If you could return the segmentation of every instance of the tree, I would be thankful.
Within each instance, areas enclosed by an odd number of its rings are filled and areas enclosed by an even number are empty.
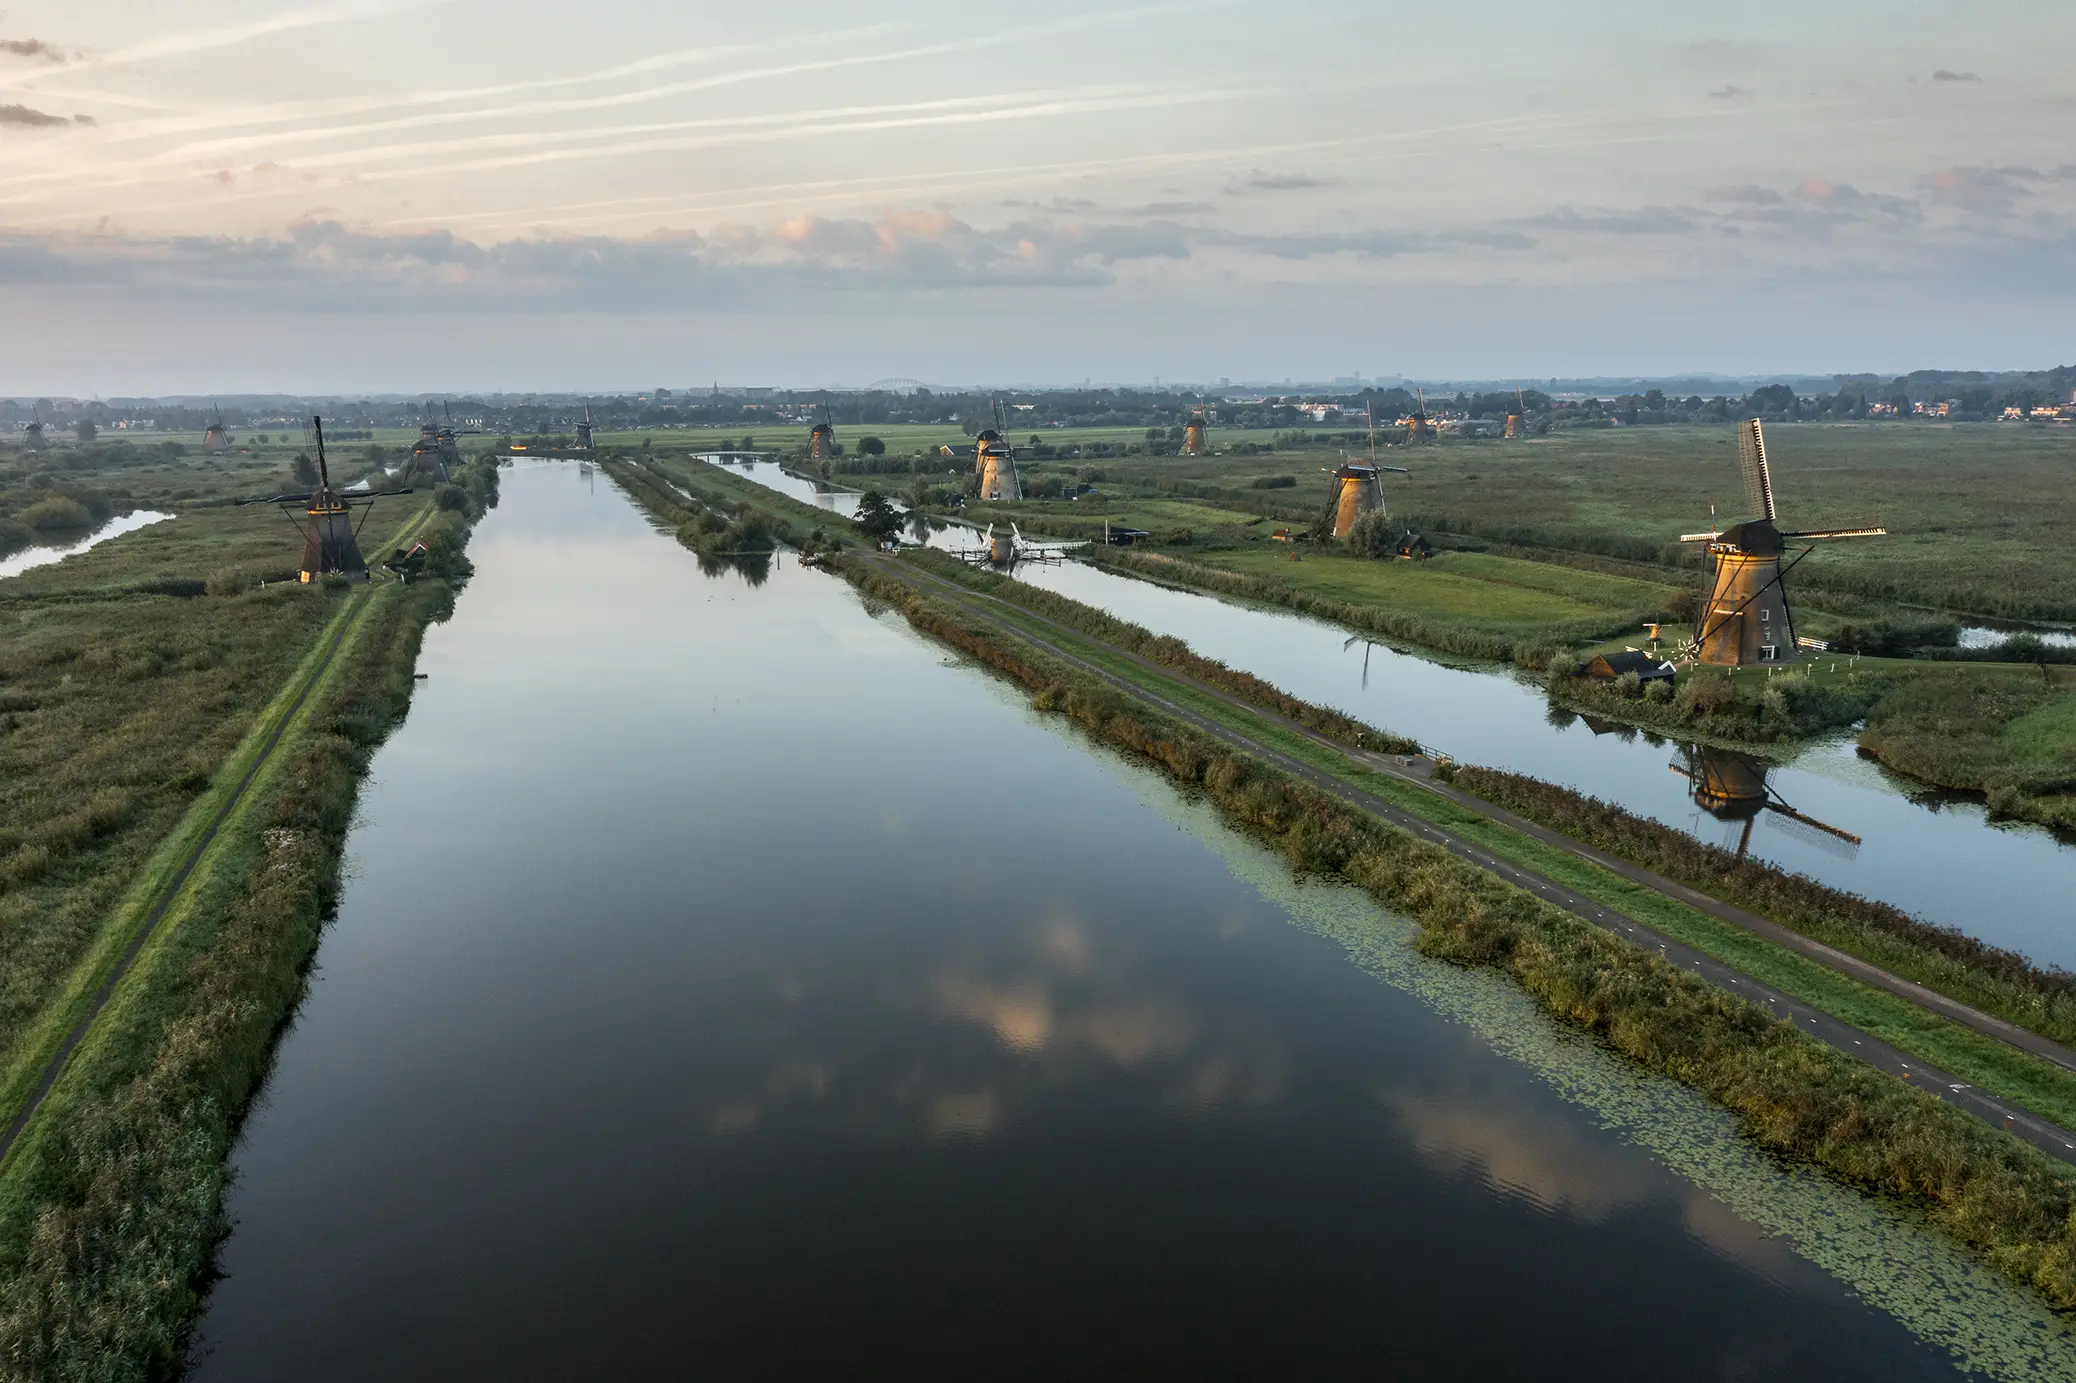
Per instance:
[[[1796,397],[1791,387],[1785,384],[1774,384],[1754,390],[1748,398],[1747,403],[1753,413],[1761,415],[1792,415]]]
[[[884,441],[876,436],[863,436],[858,440],[857,447],[860,456],[881,456],[885,454],[886,448]]]
[[[92,442],[97,437],[97,430],[93,421],[89,418],[81,418],[74,426],[74,432],[80,442]]]
[[[313,487],[318,483],[319,475],[316,465],[307,453],[298,451],[292,460],[292,473],[296,482],[304,487]]]
[[[854,519],[861,530],[877,544],[882,545],[894,539],[903,524],[900,513],[886,497],[875,489],[866,491],[860,498]]]

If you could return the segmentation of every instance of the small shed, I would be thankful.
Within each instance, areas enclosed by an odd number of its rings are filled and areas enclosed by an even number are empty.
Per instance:
[[[1672,682],[1675,677],[1675,670],[1672,664],[1647,653],[1632,649],[1620,652],[1600,654],[1588,661],[1583,671],[1586,677],[1604,680],[1614,680],[1633,671],[1643,683],[1658,681]]]
[[[1433,556],[1431,544],[1419,533],[1407,530],[1396,543],[1394,551],[1397,558],[1407,560],[1425,560]]]

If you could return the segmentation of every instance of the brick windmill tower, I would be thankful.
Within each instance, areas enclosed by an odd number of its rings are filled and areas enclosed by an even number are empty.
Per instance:
[[[1329,472],[1334,478],[1332,537],[1346,539],[1358,518],[1369,512],[1383,510],[1382,475],[1387,472],[1409,474],[1407,468],[1381,465],[1378,460],[1373,406],[1369,416],[1369,459],[1367,465],[1348,461],[1344,453],[1343,465]]]
[[[832,460],[835,454],[835,439],[827,402],[823,406],[823,418],[815,423],[811,430],[809,444],[809,459],[815,461]]]
[[[1013,449],[1004,434],[1007,425],[1002,422],[1000,405],[990,403],[998,426],[982,430],[977,436],[975,449],[976,471],[980,479],[980,499],[985,500],[1021,501],[1022,497]]]
[[[1209,450],[1207,421],[1203,411],[1200,407],[1187,422],[1182,447],[1182,454],[1189,456],[1202,456],[1208,454]]]
[[[1686,660],[1710,665],[1737,666],[1791,662],[1797,657],[1797,641],[1783,577],[1815,548],[1806,546],[1789,557],[1789,544],[1886,535],[1886,528],[1874,526],[1783,532],[1776,527],[1775,495],[1761,422],[1753,417],[1740,424],[1740,457],[1748,507],[1758,515],[1724,530],[1682,535],[1681,543],[1706,542],[1712,561],[1710,589],[1700,608],[1695,635],[1681,652]]]
[[[231,449],[231,438],[221,416],[220,408],[215,408],[214,419],[204,432],[204,450],[211,455],[226,455]]]

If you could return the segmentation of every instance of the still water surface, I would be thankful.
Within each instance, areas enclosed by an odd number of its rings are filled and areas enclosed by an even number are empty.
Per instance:
[[[88,551],[106,541],[171,518],[172,514],[147,510],[139,510],[112,518],[86,535],[64,544],[32,546],[0,559],[0,579],[16,576],[37,567],[53,564]]]
[[[411,718],[380,754],[350,846],[352,872],[308,997],[236,1152],[235,1228],[200,1340],[199,1380],[931,1376],[1903,1379],[2068,1376],[2076,1361],[2069,1331],[1894,1211],[1750,1153],[1719,1112],[1555,1029],[1502,982],[1424,961],[1400,924],[1349,890],[1306,884],[1150,773],[1091,745],[823,575],[778,560],[762,583],[709,575],[611,489],[564,467],[521,465],[471,548],[478,569],[451,622],[430,632]]]
[[[1338,709],[1471,762],[1562,783],[1736,850],[1744,833],[1741,822],[1720,820],[1694,805],[1689,760],[1682,748],[1606,722],[1557,713],[1534,680],[1491,666],[1456,666],[1361,639],[1322,621],[1177,590],[1072,563],[1018,567],[1016,576],[1187,642],[1198,652],[1247,670],[1302,698]],[[2038,827],[1991,823],[1982,805],[1929,795],[1859,756],[1848,733],[1791,752],[1788,763],[1759,765],[1772,801],[1861,839],[1856,845],[1770,809],[1757,812],[1746,848],[1754,855],[2023,953],[2040,963],[2076,969],[2076,850]],[[812,484],[766,463],[741,469],[758,482],[846,513],[856,505],[852,494],[815,496]],[[970,536],[936,539],[972,545]]]

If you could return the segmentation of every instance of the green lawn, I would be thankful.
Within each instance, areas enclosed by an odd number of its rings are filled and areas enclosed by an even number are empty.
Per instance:
[[[1201,553],[1195,560],[1331,600],[1387,607],[1424,618],[1459,623],[1496,633],[1536,635],[1554,626],[1637,624],[1674,596],[1670,588],[1646,582],[1484,554],[1448,551],[1424,562],[1373,561],[1276,546],[1272,549]],[[1302,560],[1289,560],[1295,550]]]

